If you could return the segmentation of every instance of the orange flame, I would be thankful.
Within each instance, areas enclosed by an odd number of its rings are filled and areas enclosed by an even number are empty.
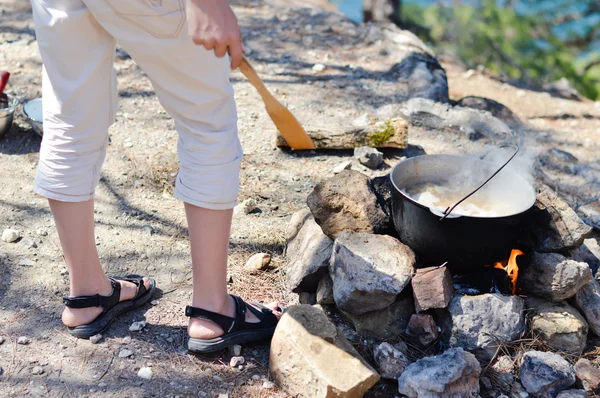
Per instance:
[[[498,262],[494,263],[493,268],[505,270],[509,278],[511,286],[511,291],[513,295],[517,293],[517,285],[518,275],[519,269],[517,263],[517,257],[524,254],[521,250],[513,249],[508,260],[509,261]]]

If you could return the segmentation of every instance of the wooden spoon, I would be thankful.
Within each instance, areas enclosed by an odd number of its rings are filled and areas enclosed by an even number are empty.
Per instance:
[[[245,57],[243,57],[240,67],[241,72],[242,72],[259,93],[264,103],[266,109],[270,117],[283,137],[291,148],[297,150],[314,149],[315,146],[312,140],[295,117],[285,106],[275,99],[265,86],[261,79]]]

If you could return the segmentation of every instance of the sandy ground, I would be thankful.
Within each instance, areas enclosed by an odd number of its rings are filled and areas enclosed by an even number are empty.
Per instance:
[[[95,210],[97,243],[102,262],[108,274],[147,273],[156,278],[160,290],[156,305],[149,305],[120,318],[97,345],[70,337],[60,323],[61,296],[68,292],[68,277],[46,200],[31,192],[41,138],[34,134],[20,112],[10,133],[0,141],[0,228],[15,228],[38,247],[0,242],[0,336],[6,340],[0,346],[0,396],[78,397],[83,396],[157,396],[162,397],[215,396],[221,393],[249,397],[286,396],[274,388],[263,388],[264,380],[252,381],[254,374],[268,380],[268,343],[243,347],[247,364],[241,369],[229,368],[229,352],[203,358],[188,354],[183,347],[186,335],[184,309],[191,299],[191,273],[183,205],[171,195],[177,166],[176,147],[177,134],[170,119],[159,105],[147,77],[122,51],[115,64],[119,79],[120,110],[110,132],[111,141],[98,190]],[[334,124],[341,119],[350,120],[379,106],[399,100],[392,85],[360,76],[360,68],[374,72],[393,62],[391,58],[382,63],[360,39],[344,33],[353,27],[349,22],[327,26],[327,14],[296,1],[272,2],[253,1],[234,6],[242,27],[249,57],[275,94],[289,105],[304,124]],[[274,129],[257,94],[237,71],[232,74],[239,110],[239,128],[244,151],[240,200],[255,198],[262,212],[234,217],[230,256],[230,290],[250,299],[296,303],[297,296],[287,293],[284,284],[285,225],[293,212],[303,207],[306,197],[318,179],[332,175],[333,166],[352,157],[351,151],[324,151],[299,154],[274,148]],[[598,164],[600,147],[600,106],[590,102],[580,103],[552,98],[546,94],[524,91],[479,74],[466,74],[463,68],[453,63],[446,63],[452,99],[468,95],[484,95],[510,106],[522,119],[544,134],[531,140],[547,148],[560,147],[588,164]],[[8,92],[24,101],[40,95],[41,63],[27,1],[0,0],[0,68],[13,72]],[[423,146],[427,153],[458,152],[465,150],[454,137],[432,134],[411,136],[410,144]],[[273,255],[272,267],[258,275],[249,275],[240,270],[249,255],[262,251]],[[354,163],[353,168],[373,175],[382,173],[404,155],[403,151],[386,151],[386,168],[374,172]],[[369,396],[392,396],[396,388],[390,383],[379,383]],[[142,366],[152,366],[153,381],[144,381],[136,376]],[[149,324],[140,332],[128,332],[132,321],[146,320]],[[316,62],[328,65],[328,71],[316,77],[311,68]],[[318,38],[324,33],[337,38],[321,45]],[[130,358],[120,358],[117,353],[126,348],[134,352]],[[29,345],[16,344],[20,335],[29,337]],[[31,374],[35,365],[44,369],[42,375]],[[34,265],[20,265],[24,259],[32,261]]]

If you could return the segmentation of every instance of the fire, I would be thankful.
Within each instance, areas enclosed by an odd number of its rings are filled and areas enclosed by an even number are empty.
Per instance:
[[[513,249],[508,260],[503,262],[496,262],[493,267],[505,270],[510,280],[511,286],[511,291],[513,295],[517,293],[517,287],[518,273],[519,269],[517,263],[517,257],[524,254],[521,250]]]

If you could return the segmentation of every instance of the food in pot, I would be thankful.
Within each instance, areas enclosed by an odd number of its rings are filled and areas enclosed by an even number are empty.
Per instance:
[[[456,185],[446,182],[425,182],[413,186],[407,189],[401,191],[415,200],[424,206],[437,208],[442,212],[454,205],[471,192],[473,189],[467,189],[463,186]],[[479,217],[499,217],[511,213],[510,202],[501,200],[501,197],[494,197],[493,192],[484,188],[463,202],[452,211],[452,214]],[[501,195],[497,192],[496,196]]]

